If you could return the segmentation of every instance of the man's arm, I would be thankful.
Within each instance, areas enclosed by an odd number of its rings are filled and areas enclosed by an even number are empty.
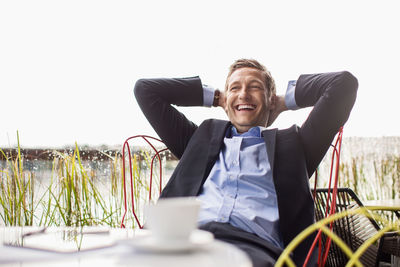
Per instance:
[[[176,157],[180,158],[182,155],[186,146],[197,127],[194,123],[189,120],[171,105],[186,106],[203,106],[203,90],[200,78],[196,77],[191,78],[169,79],[141,79],[136,82],[134,92],[138,103],[144,114],[156,132],[166,145]]]
[[[310,177],[324,156],[340,127],[344,125],[348,118],[355,101],[358,87],[358,81],[351,73],[344,71],[331,73],[305,75],[301,75],[297,81],[295,92],[295,100],[298,107],[309,107],[314,106],[307,119],[301,127],[299,131],[304,147],[308,173]]]

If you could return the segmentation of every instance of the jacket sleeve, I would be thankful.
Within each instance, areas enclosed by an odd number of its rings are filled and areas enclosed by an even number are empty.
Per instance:
[[[311,176],[323,158],[339,128],[343,126],[348,119],[356,98],[358,86],[358,81],[349,71],[329,73],[305,75],[301,75],[297,81],[295,92],[295,96],[296,104],[300,107],[309,107],[314,106],[307,119],[301,127],[299,131],[304,148],[307,165],[308,174]]]
[[[203,91],[201,81],[199,77],[192,77],[190,78],[168,79],[141,79],[136,82],[134,89],[134,93],[138,103],[148,121],[162,140],[174,155],[180,159],[186,146],[197,127],[194,123],[189,120],[172,105],[185,106],[199,106],[203,105]]]

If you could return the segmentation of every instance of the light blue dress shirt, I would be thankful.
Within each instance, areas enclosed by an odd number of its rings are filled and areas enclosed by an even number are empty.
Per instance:
[[[276,195],[271,168],[268,157],[265,143],[261,133],[264,128],[260,127],[254,127],[242,135],[238,134],[236,128],[232,126],[228,130],[224,139],[224,143],[217,159],[203,187],[202,193],[197,198],[203,203],[200,210],[198,223],[201,225],[213,221],[217,222],[228,223],[245,231],[253,233],[280,248],[284,248],[279,226],[279,214]],[[290,110],[298,109],[294,98],[296,81],[290,81],[286,92],[285,103]],[[203,84],[203,102],[205,106],[211,106],[214,94],[214,88]]]
[[[198,223],[201,225],[212,221],[227,223],[246,231],[253,233],[269,241],[277,247],[283,248],[283,244],[279,229],[279,216],[277,204],[277,199],[270,166],[266,150],[266,145],[262,136],[260,127],[256,127],[252,128],[247,132],[241,135],[238,134],[235,127],[230,127],[228,132],[218,158],[207,179],[203,186],[203,192],[197,197],[202,203],[202,207],[200,211]]]

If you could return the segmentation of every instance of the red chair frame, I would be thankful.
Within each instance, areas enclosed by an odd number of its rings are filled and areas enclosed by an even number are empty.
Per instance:
[[[140,229],[143,229],[143,224],[141,224],[137,215],[135,211],[134,197],[133,190],[133,182],[132,163],[131,148],[130,150],[129,141],[137,138],[141,138],[154,150],[155,154],[152,158],[151,163],[150,174],[149,197],[149,201],[151,200],[152,192],[153,173],[154,159],[157,157],[159,161],[159,165],[160,167],[159,171],[160,179],[159,192],[161,195],[162,187],[162,163],[161,158],[159,154],[169,149],[165,148],[157,150],[150,140],[157,141],[164,144],[160,139],[145,135],[137,135],[127,138],[124,143],[122,151],[123,173],[123,181],[124,203],[124,213],[121,222],[121,228],[125,228],[124,220],[128,209],[127,202],[126,179],[126,169],[125,162],[126,150],[128,151],[129,165],[130,182],[130,186],[132,209],[132,213],[134,216],[136,222]]]
[[[335,143],[331,145],[333,149],[331,160],[330,172],[328,188],[328,192],[327,207],[325,213],[325,218],[334,214],[336,209],[337,191],[338,179],[340,163],[340,157],[342,140],[343,132],[343,127],[341,127],[338,132]],[[317,234],[311,247],[308,254],[303,266],[307,266],[311,256],[318,242],[319,246],[318,261],[318,266],[324,266],[327,260],[330,247],[332,239],[328,237],[324,246],[323,247],[322,240],[322,229],[320,229]],[[317,180],[318,178],[318,174],[317,169],[315,173],[315,178],[313,196],[315,202]],[[331,222],[329,226],[331,231],[333,227],[333,222]],[[330,190],[332,185],[332,178],[334,178],[332,191]],[[322,247],[326,248],[324,252],[322,253]],[[332,192],[332,200],[330,197],[330,192]]]

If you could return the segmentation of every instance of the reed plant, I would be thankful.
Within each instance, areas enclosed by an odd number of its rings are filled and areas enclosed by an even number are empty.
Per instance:
[[[49,193],[52,197],[54,202],[54,207],[50,206],[50,208],[55,208],[58,212],[58,216],[49,221],[60,225],[73,226],[92,225],[101,224],[105,220],[104,216],[100,217],[98,215],[108,215],[109,211],[105,206],[105,202],[99,193],[94,183],[94,176],[84,168],[81,160],[78,146],[76,143],[76,147],[72,155],[58,153],[58,159],[54,162],[58,171],[56,179],[58,180],[53,187],[49,187]],[[99,213],[96,206],[105,212]]]
[[[352,188],[355,193],[363,200],[380,199],[400,199],[400,155],[388,155],[381,158],[376,158],[372,159],[361,156],[359,157],[354,157],[349,160],[340,163],[339,180],[338,186]],[[326,187],[328,183],[329,165],[328,159],[325,159],[326,161],[320,169],[319,174],[319,187]]]
[[[19,135],[17,131],[17,140],[18,144],[17,155],[14,159],[6,155],[0,148],[0,152],[6,160],[6,169],[0,169],[0,206],[2,210],[0,217],[6,226],[27,225],[32,225],[34,217],[34,206],[33,202],[35,193],[35,181],[33,173],[23,170],[23,160],[19,144]]]
[[[385,199],[400,199],[400,155],[394,154],[376,153],[370,154],[366,153],[364,154],[347,157],[340,161],[339,172],[338,187],[346,187],[351,188],[362,201]],[[328,187],[330,162],[331,155],[329,152],[320,165],[318,175],[318,187]],[[375,211],[386,220],[394,222],[398,219],[394,212],[387,211]]]
[[[6,159],[5,166],[0,169],[0,225],[11,226],[33,225],[40,226],[76,226],[107,225],[113,227],[119,227],[124,211],[124,186],[128,189],[128,215],[125,220],[125,225],[132,228],[137,226],[132,213],[131,193],[133,196],[135,212],[143,219],[142,207],[152,199],[158,199],[158,189],[160,175],[158,165],[153,167],[153,188],[151,197],[149,197],[150,186],[149,173],[153,156],[149,151],[141,149],[132,153],[132,164],[133,172],[132,193],[130,189],[130,180],[124,185],[122,167],[122,156],[116,152],[112,155],[107,155],[110,174],[106,181],[101,181],[97,176],[97,170],[90,166],[86,166],[81,159],[79,146],[75,143],[75,149],[70,153],[53,152],[54,156],[50,177],[46,185],[41,190],[37,190],[39,178],[35,177],[35,173],[24,169],[24,158],[21,152],[18,138],[17,156],[13,158],[7,155],[1,150],[2,156]]]
[[[161,175],[157,156],[154,160],[152,184],[149,179],[151,166],[155,154],[145,147],[136,148],[131,152],[132,184],[129,178],[129,167],[127,167],[125,175],[127,179],[124,184],[122,162],[129,163],[129,158],[123,159],[120,153],[108,154],[104,164],[108,165],[108,173],[105,179],[100,178],[95,164],[89,164],[81,159],[81,152],[77,143],[71,152],[60,152],[54,151],[54,158],[51,164],[51,174],[45,185],[41,185],[42,178],[36,172],[24,167],[25,158],[21,153],[18,132],[17,135],[18,146],[14,157],[7,155],[0,149],[1,154],[5,160],[0,164],[0,224],[9,226],[18,225],[62,226],[105,225],[116,227],[120,225],[124,212],[124,185],[127,191],[127,216],[124,223],[128,227],[137,227],[135,219],[132,213],[132,207],[143,222],[143,207],[146,203],[153,202],[158,198],[160,185],[164,186],[168,179],[168,174],[162,173],[163,181],[160,180]],[[342,157],[340,166],[339,179],[339,187],[351,187],[362,200],[396,198],[400,198],[400,155],[393,153],[380,154],[374,153],[350,154],[352,155]],[[328,153],[319,168],[318,187],[326,187],[328,182],[329,170],[331,156]],[[174,165],[163,156],[161,172],[165,172],[165,166]]]

